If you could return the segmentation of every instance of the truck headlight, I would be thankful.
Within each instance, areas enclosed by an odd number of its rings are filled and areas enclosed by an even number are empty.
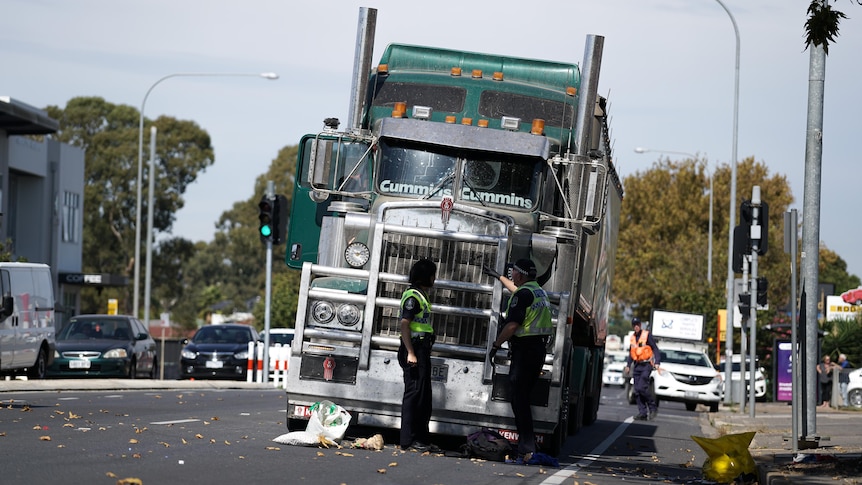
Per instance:
[[[333,319],[334,315],[334,309],[331,303],[324,301],[318,301],[313,305],[312,310],[312,315],[315,321],[319,323],[324,324],[329,322]]]
[[[359,322],[360,318],[360,312],[359,308],[355,305],[351,304],[342,304],[338,309],[338,319],[339,323],[345,326],[354,326]]]

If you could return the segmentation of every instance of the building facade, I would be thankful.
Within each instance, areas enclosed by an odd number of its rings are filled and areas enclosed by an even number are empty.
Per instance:
[[[82,267],[85,154],[83,149],[51,139],[38,139],[29,135],[48,135],[57,132],[60,123],[48,116],[46,112],[6,96],[0,96],[0,242],[13,258],[50,265],[54,283],[57,328],[61,328],[63,322],[79,310],[79,292],[86,278],[70,279],[66,275],[82,274]]]

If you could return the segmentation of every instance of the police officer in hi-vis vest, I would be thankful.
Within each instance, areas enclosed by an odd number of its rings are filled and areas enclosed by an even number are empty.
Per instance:
[[[403,370],[404,390],[402,402],[400,445],[402,449],[414,451],[440,453],[440,448],[430,443],[429,424],[432,412],[431,351],[435,338],[435,333],[431,321],[431,305],[427,295],[435,281],[437,268],[435,263],[427,259],[421,259],[412,265],[409,275],[410,287],[404,291],[401,301],[401,342],[398,352],[398,361]]]
[[[535,264],[530,259],[520,259],[512,267],[512,280],[501,275],[492,269],[485,267],[485,273],[499,280],[512,294],[509,301],[502,329],[493,344],[489,354],[491,362],[504,341],[509,341],[511,363],[509,376],[511,387],[511,405],[518,434],[518,455],[514,462],[523,463],[530,460],[529,454],[536,453],[535,435],[530,402],[530,397],[541,373],[545,358],[547,341],[553,330],[553,325],[550,302],[546,293],[536,281],[537,271]]]
[[[633,418],[637,420],[653,420],[657,413],[657,403],[650,387],[650,376],[653,369],[658,369],[660,362],[660,352],[651,333],[643,328],[639,318],[633,317],[632,324],[634,333],[630,337],[629,354],[626,360],[625,375],[630,371],[634,382],[634,388],[639,413]]]

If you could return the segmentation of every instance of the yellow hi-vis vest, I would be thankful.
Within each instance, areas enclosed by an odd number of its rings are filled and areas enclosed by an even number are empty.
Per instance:
[[[630,340],[630,355],[634,363],[648,361],[652,361],[653,357],[653,349],[647,344],[647,340],[649,332],[646,330],[641,330],[640,338],[636,339],[634,334],[631,335]]]
[[[420,333],[426,333],[433,334],[434,331],[431,322],[431,306],[423,293],[413,288],[409,288],[402,294],[401,304],[402,308],[408,298],[413,297],[420,303],[420,310],[414,317],[413,321],[410,322],[410,326],[411,334]]]
[[[551,335],[553,331],[553,324],[550,303],[546,293],[539,285],[536,281],[529,281],[517,289],[516,293],[524,288],[529,289],[533,295],[533,302],[526,312],[525,320],[515,333],[515,336],[522,337]],[[511,306],[511,300],[514,294],[509,298],[509,306]]]

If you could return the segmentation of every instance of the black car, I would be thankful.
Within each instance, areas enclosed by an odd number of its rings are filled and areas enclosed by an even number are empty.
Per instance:
[[[191,340],[186,342],[181,354],[180,365],[182,378],[219,378],[245,380],[247,375],[249,354],[248,350],[249,342],[256,342],[261,341],[257,332],[252,326],[240,324],[219,324],[200,327]]]
[[[53,362],[46,373],[50,377],[121,377],[134,378],[141,377],[154,378],[158,376],[159,362],[156,344],[143,323],[131,316],[98,314],[73,316],[56,336],[56,348]]]

